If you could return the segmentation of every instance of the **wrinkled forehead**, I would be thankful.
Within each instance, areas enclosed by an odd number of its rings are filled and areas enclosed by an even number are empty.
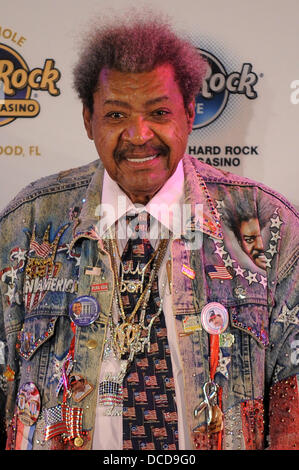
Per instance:
[[[123,97],[127,98],[149,100],[153,100],[159,98],[182,100],[182,95],[179,87],[176,81],[173,67],[169,64],[165,64],[158,66],[149,72],[122,72],[115,69],[103,68],[100,73],[96,93],[100,94],[103,100],[115,99]]]

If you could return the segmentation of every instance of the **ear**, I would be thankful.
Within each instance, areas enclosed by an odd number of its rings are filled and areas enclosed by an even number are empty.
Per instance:
[[[191,102],[187,105],[186,110],[187,122],[189,131],[189,135],[192,131],[193,124],[195,117],[195,98],[193,98]]]
[[[89,139],[93,140],[92,123],[92,115],[90,110],[84,105],[83,106],[83,113],[82,111],[84,123],[87,134],[89,138]]]

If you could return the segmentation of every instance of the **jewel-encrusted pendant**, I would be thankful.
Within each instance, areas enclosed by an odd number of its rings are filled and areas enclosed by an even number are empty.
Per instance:
[[[114,343],[115,349],[116,354],[119,359],[126,353],[130,352],[134,344],[136,345],[140,336],[141,328],[140,324],[134,323],[125,322],[120,324],[115,327],[114,336]]]
[[[127,370],[128,361],[121,361],[121,370],[118,374],[114,375],[110,373],[106,374],[103,381],[100,382],[99,386],[98,405],[106,408],[104,415],[109,416],[118,416],[122,415],[123,393],[123,380]]]
[[[121,282],[120,291],[121,293],[125,293],[126,292],[135,294],[137,293],[141,294],[143,290],[143,282],[138,280],[122,280]]]
[[[123,392],[123,388],[122,383],[118,381],[116,377],[107,378],[99,384],[99,400],[98,402],[100,406],[118,406],[122,404]]]

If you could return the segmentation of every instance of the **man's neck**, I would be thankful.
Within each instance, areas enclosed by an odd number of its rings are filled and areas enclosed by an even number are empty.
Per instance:
[[[119,186],[125,193],[134,205],[135,204],[139,204],[145,206],[154,196],[161,188],[158,188],[155,192],[150,194],[146,193],[147,194],[144,193],[134,194],[126,192],[120,185]]]

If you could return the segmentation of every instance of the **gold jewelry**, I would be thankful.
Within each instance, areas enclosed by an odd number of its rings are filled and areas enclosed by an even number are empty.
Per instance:
[[[114,239],[114,247],[119,259],[120,264],[121,268],[121,283],[120,292],[123,293],[127,292],[132,293],[142,293],[144,281],[144,277],[147,269],[157,255],[159,247],[154,251],[149,260],[141,269],[139,260],[136,267],[133,271],[133,261],[130,261],[126,267],[122,261],[121,256],[119,250],[118,244],[117,244],[115,239],[112,235],[111,228],[110,229],[109,238],[110,240]],[[135,275],[137,274],[141,276],[141,280],[135,280],[137,279],[129,280],[124,280],[124,274],[130,274]]]
[[[157,249],[151,258],[150,262],[154,260],[154,264],[147,284],[141,294],[131,314],[127,317],[125,313],[121,293],[121,287],[118,272],[117,264],[115,258],[117,253],[119,253],[116,239],[110,238],[104,242],[107,244],[107,250],[110,254],[115,281],[115,300],[120,312],[120,321],[115,326],[111,314],[110,323],[113,346],[117,356],[120,360],[125,354],[129,353],[129,361],[131,361],[137,352],[144,351],[145,345],[150,346],[150,336],[151,328],[155,320],[160,314],[162,310],[163,296],[161,299],[159,308],[157,312],[151,319],[147,327],[145,324],[145,317],[146,309],[150,295],[152,285],[159,270],[167,249],[168,243],[168,239],[161,240]],[[141,307],[139,322],[135,324],[134,319],[136,314]],[[149,264],[147,262],[146,268]]]

